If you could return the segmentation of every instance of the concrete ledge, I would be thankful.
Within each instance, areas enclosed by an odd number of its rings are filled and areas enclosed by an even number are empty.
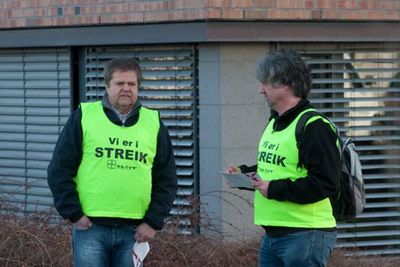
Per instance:
[[[75,27],[45,28],[9,30],[9,29],[0,30],[0,48],[45,47],[76,46],[103,45],[125,45],[148,44],[231,42],[396,42],[400,41],[400,22],[303,22],[295,21],[273,22],[223,22],[202,21],[196,22],[122,25]]]

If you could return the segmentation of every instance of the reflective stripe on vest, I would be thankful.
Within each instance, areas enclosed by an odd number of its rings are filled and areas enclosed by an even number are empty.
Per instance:
[[[289,178],[293,181],[299,178],[307,176],[307,170],[303,168],[301,169],[297,168],[298,158],[298,151],[296,143],[295,130],[297,122],[303,113],[310,110],[306,110],[299,115],[287,128],[281,131],[273,131],[274,119],[271,120],[264,131],[259,144],[257,164],[257,173],[262,179],[269,180],[273,180]],[[266,226],[296,227],[301,228],[326,228],[335,227],[336,223],[332,213],[332,209],[331,204],[328,198],[322,200],[311,204],[299,204],[288,201],[279,201],[265,198],[259,191],[256,190],[254,204],[255,224]],[[310,119],[308,123],[320,118],[316,117]]]
[[[77,189],[84,214],[89,216],[98,217],[130,218],[135,219],[143,218],[148,208],[151,198],[152,179],[151,173],[157,145],[157,137],[160,125],[158,112],[143,108],[139,109],[139,119],[135,125],[128,127],[118,126],[109,121],[103,110],[103,105],[99,102],[81,104],[82,113],[83,149],[82,160],[76,177]]]

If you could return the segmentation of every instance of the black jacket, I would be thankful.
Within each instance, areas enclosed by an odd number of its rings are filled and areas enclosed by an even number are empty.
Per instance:
[[[320,120],[316,120],[308,124],[304,131],[302,147],[300,150],[300,155],[303,160],[304,165],[308,172],[308,176],[293,181],[285,177],[281,179],[271,181],[268,190],[268,198],[280,201],[289,201],[300,204],[305,204],[317,202],[328,197],[334,196],[339,187],[340,163],[340,158],[338,149],[336,145],[337,136],[329,125]],[[274,129],[278,131],[284,130],[301,112],[312,107],[308,100],[301,100],[295,107],[287,111],[280,116],[276,112],[272,112],[271,118],[275,118]],[[240,165],[241,172],[256,172],[257,165],[252,166]]]
[[[53,194],[55,207],[64,219],[68,219],[72,222],[78,221],[84,214],[81,207],[78,194],[75,189],[76,185],[73,179],[76,175],[82,158],[82,130],[81,121],[82,113],[79,107],[70,117],[60,135],[54,151],[53,157],[48,168],[48,184]],[[152,170],[152,187],[151,202],[143,220],[131,220],[119,218],[90,218],[95,223],[109,225],[132,224],[146,223],[154,229],[159,230],[163,227],[164,220],[168,215],[177,192],[177,182],[175,161],[171,142],[166,128],[160,120],[160,127],[157,140],[157,149]],[[140,102],[139,100],[123,125],[121,121],[111,108],[107,106],[103,97],[103,109],[109,120],[114,124],[128,127],[133,125],[137,122],[139,117]]]
[[[328,125],[321,120],[317,120],[308,124],[304,131],[302,148],[300,152],[301,157],[308,172],[308,176],[293,181],[288,178],[282,177],[282,179],[271,181],[268,190],[268,198],[283,201],[289,201],[300,204],[305,204],[317,202],[325,198],[332,196],[337,192],[339,185],[340,158],[338,149],[336,145],[337,136]],[[272,112],[271,118],[275,118],[275,123],[274,127],[275,131],[283,130],[303,111],[312,107],[308,100],[301,100],[298,105],[279,116],[276,112]],[[256,172],[257,165],[250,166],[240,165],[241,172]]]

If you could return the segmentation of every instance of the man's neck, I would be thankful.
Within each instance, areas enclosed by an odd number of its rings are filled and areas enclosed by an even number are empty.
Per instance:
[[[129,113],[132,109],[132,107],[129,109],[121,109],[112,105],[111,104],[112,109],[117,113],[122,116],[123,116]]]
[[[115,111],[122,116],[126,115],[127,114],[132,110],[133,106],[124,108],[112,106]]]
[[[111,106],[114,111],[114,112],[119,118],[123,124],[124,124],[129,115],[132,110],[132,108],[126,112],[122,113],[115,107],[113,106]]]
[[[290,97],[286,98],[273,109],[280,115],[278,116],[280,116],[287,111],[292,108],[296,106],[301,100],[301,98],[292,96],[294,97]]]

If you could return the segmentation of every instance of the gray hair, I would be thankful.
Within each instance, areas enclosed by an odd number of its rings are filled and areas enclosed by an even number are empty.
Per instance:
[[[293,50],[285,50],[274,50],[269,53],[259,62],[256,74],[257,80],[264,84],[270,83],[274,86],[279,86],[281,85],[290,87],[293,91],[294,95],[301,98],[306,99],[311,89],[311,77],[310,72],[305,63],[297,52]]]
[[[110,60],[107,64],[106,63],[104,78],[105,85],[108,87],[112,78],[114,72],[117,71],[132,71],[136,72],[137,77],[138,81],[138,86],[140,86],[142,77],[142,74],[141,69],[138,63],[135,59],[131,58],[118,58]]]

